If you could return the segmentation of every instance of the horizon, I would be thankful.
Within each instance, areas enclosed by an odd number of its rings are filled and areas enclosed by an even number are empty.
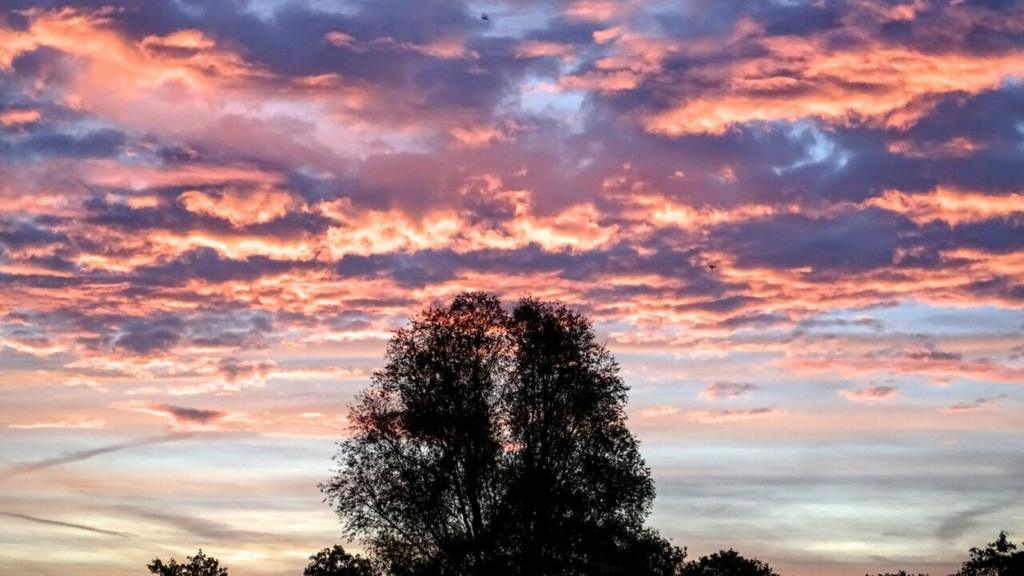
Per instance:
[[[381,366],[389,335],[426,306],[446,303],[463,289],[494,292],[507,307],[526,296],[564,302],[590,319],[630,387],[627,417],[658,490],[648,523],[695,558],[727,547],[768,562],[783,576],[854,576],[900,569],[945,574],[956,571],[970,546],[984,546],[1003,529],[1018,543],[1024,534],[1024,132],[1024,2],[912,0],[703,2],[654,0],[423,1],[254,0],[203,4],[186,0],[8,0],[0,10],[0,569],[7,576],[140,574],[154,557],[181,559],[201,548],[241,576],[297,575],[315,551],[344,541],[338,519],[316,486],[330,476],[335,442],[344,438],[348,408]]]

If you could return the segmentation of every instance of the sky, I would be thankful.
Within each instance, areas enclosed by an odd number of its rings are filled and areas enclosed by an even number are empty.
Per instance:
[[[1003,529],[1024,538],[1024,68],[1024,3],[1011,0],[501,1],[152,0],[4,1],[0,7],[0,570],[5,576],[141,574],[152,557],[183,557],[201,547],[241,576],[298,575],[310,554],[344,539],[316,484],[329,477],[334,443],[345,435],[347,408],[380,364],[389,333],[421,308],[468,289],[490,290],[509,303],[527,295],[564,301],[590,317],[631,387],[628,415],[658,487],[650,523],[694,556],[730,546],[791,576],[850,575],[901,568],[944,574]]]

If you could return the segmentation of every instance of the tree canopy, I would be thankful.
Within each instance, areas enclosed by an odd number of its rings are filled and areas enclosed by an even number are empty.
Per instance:
[[[982,548],[972,547],[969,552],[970,556],[968,560],[963,563],[961,569],[950,576],[1018,576],[1024,574],[1024,550],[1018,550],[1017,546],[1010,541],[1006,532],[1001,530],[996,540]],[[926,574],[911,574],[903,570],[877,575],[875,576],[929,576]]]
[[[1024,550],[1018,550],[1016,545],[1009,541],[1007,532],[1001,531],[996,541],[992,542],[982,549],[974,547],[970,548],[970,558],[964,562],[960,570],[952,576],[1016,576],[1024,574]]]
[[[672,575],[683,553],[643,525],[654,498],[654,484],[624,419],[627,388],[611,355],[597,340],[588,319],[563,305],[525,298],[507,312],[495,297],[482,293],[462,293],[447,306],[431,306],[394,334],[387,348],[385,363],[351,409],[352,436],[339,444],[336,474],[322,487],[349,535],[363,540],[388,572],[396,574],[559,576],[565,574],[619,575],[632,574]]]
[[[769,565],[757,559],[747,559],[733,549],[717,552],[686,563],[680,572],[678,576],[779,576]]]
[[[310,562],[303,572],[303,576],[377,576],[371,562],[367,559],[347,553],[342,546],[336,545],[329,548],[325,548],[310,557]]]
[[[179,564],[173,557],[166,564],[157,557],[147,566],[150,573],[162,576],[228,576],[228,568],[220,566],[219,561],[215,558],[206,556],[200,548],[196,555],[187,557],[187,562]]]

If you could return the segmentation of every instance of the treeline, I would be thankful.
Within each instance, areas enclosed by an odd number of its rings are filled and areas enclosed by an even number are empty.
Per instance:
[[[969,559],[963,562],[961,569],[950,576],[1024,576],[1024,543],[1021,550],[1011,542],[1005,532],[1001,532],[997,540],[982,548],[970,548]],[[733,550],[722,551],[694,560],[687,560],[683,549],[670,573],[674,576],[779,576],[768,564],[756,559],[747,559]],[[324,549],[310,557],[310,561],[303,572],[303,576],[385,576],[383,572],[367,558],[347,553],[341,545]],[[158,558],[147,566],[150,572],[159,576],[230,576],[227,567],[221,566],[218,560],[206,555],[201,550],[194,556],[189,556],[185,562],[179,563],[172,559],[165,563]],[[923,573],[912,573],[902,570],[895,572],[888,572],[876,576],[930,576]]]

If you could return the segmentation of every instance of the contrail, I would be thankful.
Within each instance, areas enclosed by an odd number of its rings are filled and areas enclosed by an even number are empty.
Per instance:
[[[0,511],[0,515],[16,518],[32,522],[49,525],[76,529],[101,534],[125,538],[135,538],[137,535],[126,532],[115,531],[102,529],[80,524],[72,523],[41,518],[24,514]]]
[[[188,433],[173,433],[156,436],[147,437],[132,441],[109,445],[91,449],[72,452],[64,455],[33,462],[27,462],[11,465],[0,472],[0,481],[16,476],[70,463],[81,461],[100,455],[135,447],[172,441],[186,438],[192,435]]]

